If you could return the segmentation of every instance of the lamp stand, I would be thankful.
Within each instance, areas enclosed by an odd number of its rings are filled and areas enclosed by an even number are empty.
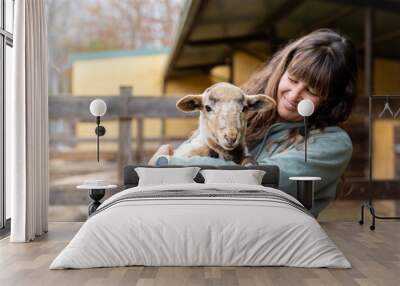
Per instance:
[[[99,136],[100,138],[99,134],[98,129],[100,125],[100,116],[97,116],[96,119],[96,123],[97,125],[95,133],[96,133],[97,137],[97,162],[99,162]]]
[[[304,139],[305,137],[305,161],[307,164],[307,141],[308,135],[307,124],[308,126],[307,116],[304,116],[304,120],[305,132]]]
[[[297,197],[298,199],[304,206],[306,208],[309,210],[313,207],[314,199],[315,180],[305,180],[305,178],[302,179],[304,180],[298,180],[297,183]]]
[[[95,130],[95,134],[97,135],[97,160],[99,163],[99,138],[105,134],[106,130],[103,126],[100,125],[100,116],[97,116],[96,118],[96,122],[97,126]]]

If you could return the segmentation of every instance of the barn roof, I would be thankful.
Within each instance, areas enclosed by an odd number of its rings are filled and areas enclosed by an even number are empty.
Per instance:
[[[281,0],[192,0],[187,1],[182,13],[173,48],[170,55],[165,74],[165,78],[191,73],[206,73],[215,66],[226,64],[233,51],[241,50],[263,60],[272,52],[289,40],[293,39],[319,28],[332,28],[350,37],[355,43],[361,55],[364,48],[365,7],[371,7],[374,12],[374,27],[373,46],[374,56],[383,58],[400,59],[400,0],[355,0],[351,1],[343,0]]]

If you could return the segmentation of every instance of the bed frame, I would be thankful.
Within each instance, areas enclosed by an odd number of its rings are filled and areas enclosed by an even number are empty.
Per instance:
[[[244,167],[242,166],[222,166],[200,165],[196,165],[196,167],[200,167],[202,169],[209,169],[232,170],[245,170],[243,169],[252,170],[262,170],[266,171],[266,172],[262,180],[262,185],[266,187],[278,188],[279,184],[279,167],[274,165],[261,165]],[[154,166],[144,165],[127,165],[124,169],[123,185],[109,191],[109,196],[129,188],[135,187],[138,185],[139,179],[138,175],[135,170],[136,167],[159,168],[176,168],[187,167],[189,166],[177,165]],[[104,195],[104,190],[100,190],[102,191],[101,197],[97,197],[96,196],[97,200],[91,204],[96,204],[96,207],[94,209],[89,207],[89,214],[93,212],[101,204],[100,200]],[[199,171],[194,180],[199,183],[204,183],[204,179]],[[301,197],[305,197],[300,195],[297,199],[304,205],[310,205],[310,202],[302,201]]]
[[[253,166],[246,167],[240,166],[220,166],[200,165],[196,165],[196,167],[200,167],[202,170],[205,169],[233,170],[245,170],[243,169],[252,170],[262,170],[266,171],[262,181],[262,185],[268,187],[278,188],[279,180],[279,167],[273,165]],[[159,168],[176,168],[189,167],[191,166],[175,165],[155,166],[141,165],[131,165],[124,168],[124,186],[130,187],[134,187],[138,185],[139,178],[135,170],[136,167]],[[198,183],[204,183],[204,179],[200,173],[193,179]]]

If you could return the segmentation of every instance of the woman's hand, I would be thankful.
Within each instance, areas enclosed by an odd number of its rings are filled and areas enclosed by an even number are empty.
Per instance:
[[[168,144],[164,144],[163,146],[162,144],[151,158],[148,163],[148,165],[155,165],[157,161],[160,156],[172,156],[174,152],[172,145]]]

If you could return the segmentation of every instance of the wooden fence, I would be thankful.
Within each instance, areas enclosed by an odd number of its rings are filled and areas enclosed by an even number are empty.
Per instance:
[[[49,97],[49,121],[65,121],[72,125],[78,122],[95,122],[95,118],[90,113],[89,108],[91,101],[97,98],[103,99],[107,105],[107,113],[101,120],[119,120],[119,131],[118,139],[102,139],[102,142],[118,142],[118,179],[122,180],[122,172],[124,166],[133,162],[133,154],[137,163],[142,163],[144,151],[144,144],[150,142],[158,142],[161,144],[166,141],[165,122],[165,118],[187,118],[196,117],[197,113],[184,113],[176,109],[176,102],[181,98],[178,96],[132,96],[132,87],[121,87],[119,96],[80,96],[62,95]],[[96,138],[93,131],[93,138],[76,138],[73,132],[61,134],[56,134],[50,131],[50,144],[59,143],[95,142]],[[144,138],[144,118],[157,118],[161,119],[161,136],[152,138]],[[136,120],[137,124],[136,137],[136,149],[132,155],[132,120]],[[186,138],[169,138],[167,140],[178,141]]]

